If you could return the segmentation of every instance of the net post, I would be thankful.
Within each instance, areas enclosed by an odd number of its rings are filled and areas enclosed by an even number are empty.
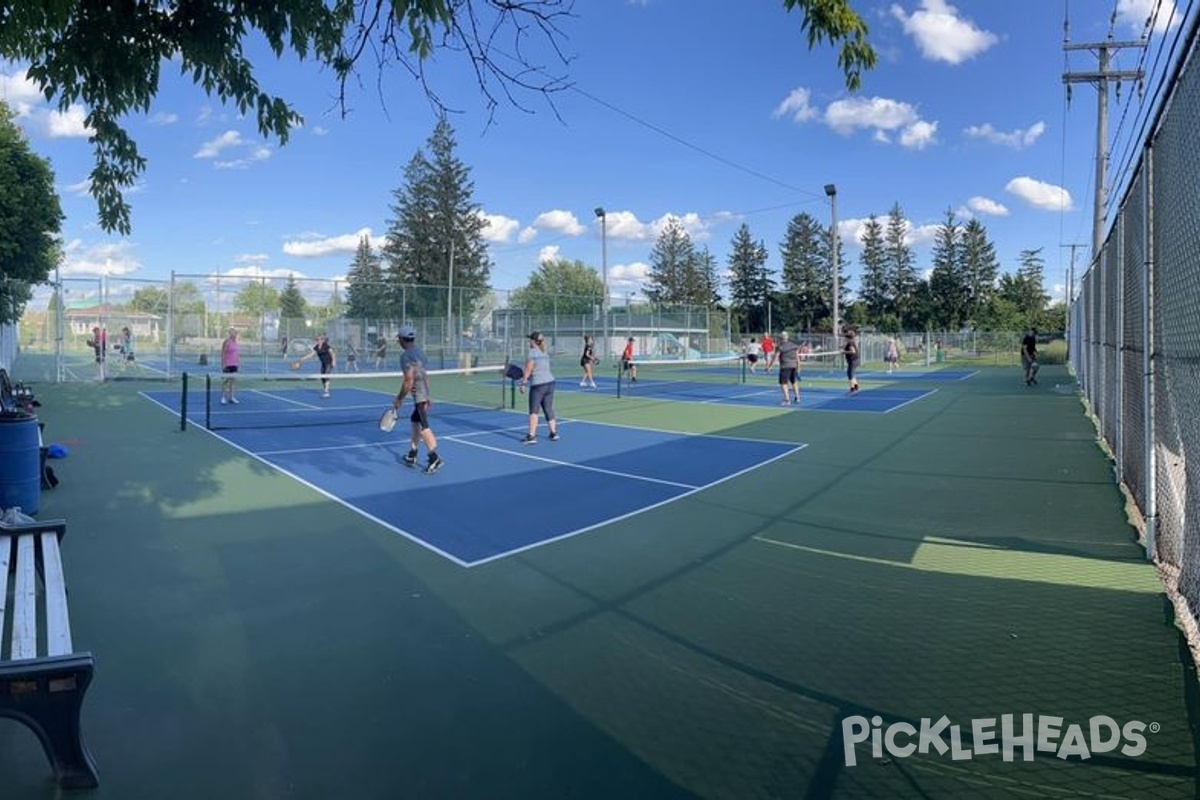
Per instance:
[[[212,430],[211,417],[211,386],[212,378],[211,373],[205,372],[205,378],[204,409],[205,429]]]
[[[619,362],[616,368],[617,369],[616,382],[617,390],[616,395],[619,399],[622,397],[623,379],[623,375],[622,364]]]
[[[187,414],[188,392],[189,375],[187,371],[182,372],[182,386],[180,402],[180,431],[185,432],[187,428]]]
[[[747,368],[746,366],[747,360],[744,355],[740,360],[741,379],[741,383],[745,384],[747,380]]]

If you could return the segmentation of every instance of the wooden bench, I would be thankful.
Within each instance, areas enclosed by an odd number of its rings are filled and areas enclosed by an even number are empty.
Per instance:
[[[89,788],[99,785],[95,765],[83,741],[80,720],[82,703],[93,674],[93,655],[73,652],[65,583],[59,546],[67,525],[62,519],[13,525],[0,523],[0,575],[4,575],[4,591],[0,593],[0,715],[22,722],[37,735],[53,767],[59,785],[64,789]]]

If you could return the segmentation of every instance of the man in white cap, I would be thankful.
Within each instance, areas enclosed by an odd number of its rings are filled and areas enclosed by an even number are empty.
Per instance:
[[[416,331],[411,325],[402,325],[398,333],[398,340],[402,350],[400,365],[404,375],[400,389],[392,404],[397,411],[401,406],[405,397],[411,394],[414,401],[414,409],[410,417],[411,425],[410,448],[402,463],[411,468],[416,466],[420,441],[425,443],[428,459],[424,474],[431,475],[439,471],[444,462],[437,452],[437,441],[428,421],[428,411],[432,402],[424,353],[415,343]]]

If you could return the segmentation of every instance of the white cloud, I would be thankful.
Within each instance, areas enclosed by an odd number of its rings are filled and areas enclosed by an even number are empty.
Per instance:
[[[539,264],[556,261],[560,259],[561,249],[558,245],[548,245],[540,248],[538,259]]]
[[[902,24],[904,31],[913,38],[922,54],[927,59],[957,65],[984,52],[1000,40],[996,35],[975,26],[972,22],[958,16],[958,10],[943,0],[922,0],[921,9],[908,15],[899,4],[891,6],[891,15]]]
[[[300,258],[317,258],[342,254],[355,254],[362,236],[368,237],[371,246],[377,249],[382,248],[386,238],[373,236],[370,228],[363,228],[354,233],[328,237],[310,233],[302,235],[295,240],[284,242],[282,249],[285,254]]]
[[[710,238],[710,233],[704,219],[693,211],[683,215],[672,214],[668,213],[650,223],[646,227],[646,236],[656,240],[672,219],[678,221],[689,236],[694,241],[702,241]]]
[[[646,241],[649,237],[647,227],[637,219],[636,215],[628,211],[607,211],[605,219],[606,234],[609,239],[635,241]]]
[[[561,210],[552,210],[541,214],[531,223],[531,227],[535,228],[541,231],[547,231],[562,235],[579,236],[588,230],[580,224],[572,212]]]
[[[90,178],[86,178],[81,181],[63,187],[63,193],[70,194],[76,196],[87,196],[91,190],[91,183]]]
[[[27,112],[31,105],[45,103],[44,96],[35,83],[29,79],[25,70],[19,70],[11,74],[0,73],[0,97],[20,114],[23,106]]]
[[[135,256],[133,244],[127,241],[107,242],[87,246],[79,239],[74,239],[63,246],[63,260],[60,270],[61,277],[96,276],[106,275],[113,276],[129,275],[141,269],[141,264]]]
[[[1044,122],[1039,121],[1025,129],[1019,129],[1006,133],[998,131],[989,123],[976,126],[970,126],[964,129],[964,134],[972,138],[980,138],[992,143],[1019,149],[1029,147],[1039,139],[1044,132],[1046,127]]]
[[[922,149],[936,142],[937,122],[924,121],[911,104],[886,98],[873,97],[869,98],[851,98],[834,101],[826,107],[822,120],[832,129],[843,135],[848,135],[859,129],[873,130],[875,140],[886,143],[892,141],[892,134],[898,131],[900,145],[915,149]]]
[[[811,92],[805,88],[797,88],[792,90],[788,97],[778,105],[772,115],[774,118],[789,117],[797,122],[804,122],[818,116],[819,112],[810,105]]]
[[[213,162],[213,166],[218,169],[245,169],[257,162],[265,160],[271,157],[273,150],[269,147],[265,145],[260,145],[252,150],[249,155],[243,158],[230,160],[217,160]]]
[[[502,215],[490,214],[480,214],[481,218],[488,223],[481,231],[481,235],[488,243],[501,243],[508,242],[520,226],[518,221]]]
[[[1147,23],[1153,14],[1153,32],[1162,33],[1180,24],[1181,17],[1173,0],[1118,0],[1116,14],[1118,21],[1127,26],[1130,31],[1139,36],[1144,32]]]
[[[936,142],[937,122],[928,122],[921,120],[902,129],[900,137],[900,144],[907,148],[920,150]]]
[[[1073,209],[1072,199],[1068,191],[1061,187],[1047,183],[1025,176],[1021,176],[1010,181],[1005,187],[1008,192],[1019,198],[1029,205],[1035,208],[1053,211],[1068,211]]]
[[[608,269],[608,277],[611,296],[618,296],[627,293],[637,293],[649,279],[650,268],[648,264],[641,262],[632,262],[634,263],[610,265]]]
[[[530,226],[522,229],[517,238],[517,242],[522,245],[530,243],[537,237],[538,233],[537,229]]]
[[[178,115],[173,113],[158,112],[149,117],[149,122],[154,125],[162,126],[169,125],[176,123],[179,119]]]
[[[967,206],[973,213],[994,216],[1008,216],[1010,212],[1003,204],[985,197],[979,196],[973,196],[967,202]]]
[[[202,144],[201,148],[192,157],[199,159],[207,159],[214,158],[228,148],[242,145],[245,141],[239,132],[232,130],[228,130],[211,140]]]
[[[329,133],[328,129],[327,129],[319,125],[315,125],[312,130],[312,134],[316,136],[324,136]]]

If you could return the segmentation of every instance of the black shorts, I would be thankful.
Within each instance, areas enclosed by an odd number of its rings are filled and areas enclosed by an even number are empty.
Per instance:
[[[225,373],[237,373],[239,369],[237,365],[227,366],[223,367],[222,372]]]
[[[629,371],[634,367],[634,362],[630,360],[622,360],[622,369],[625,371]]]
[[[798,379],[798,369],[795,367],[781,367],[779,369],[778,383],[781,385],[788,385],[796,383]]]
[[[322,362],[320,366],[320,373],[322,375],[331,373],[333,370],[333,364],[331,363]]]
[[[584,368],[588,367],[592,363],[591,359],[586,357],[582,357],[580,361],[580,366]]]
[[[428,401],[416,402],[413,411],[409,418],[411,422],[418,425],[423,430],[429,429],[428,414]]]
[[[755,354],[747,354],[746,358],[751,364],[755,364],[758,360],[758,356]]]

